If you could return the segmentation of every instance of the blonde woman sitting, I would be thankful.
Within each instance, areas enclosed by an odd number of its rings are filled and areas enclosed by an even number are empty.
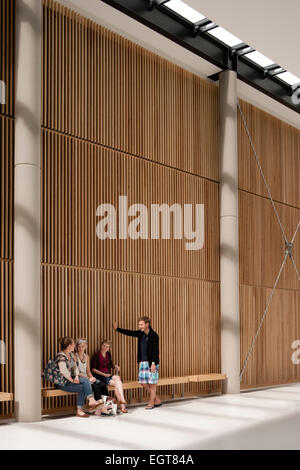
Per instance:
[[[79,373],[79,377],[88,378],[91,384],[94,394],[96,400],[100,400],[102,395],[109,396],[109,393],[106,384],[93,376],[90,369],[90,361],[89,356],[87,352],[88,343],[86,339],[77,339],[75,347],[75,356]]]

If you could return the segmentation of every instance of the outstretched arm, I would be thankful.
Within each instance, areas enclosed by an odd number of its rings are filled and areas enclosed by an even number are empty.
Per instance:
[[[113,324],[113,328],[118,332],[128,336],[135,337],[139,337],[140,335],[140,330],[130,330],[119,328],[117,323],[116,320]]]

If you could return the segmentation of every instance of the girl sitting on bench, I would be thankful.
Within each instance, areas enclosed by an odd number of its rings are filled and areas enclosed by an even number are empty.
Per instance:
[[[110,351],[111,342],[107,340],[103,340],[101,344],[100,349],[93,357],[91,364],[91,369],[94,377],[101,381],[105,383],[106,387],[109,385],[115,387],[115,394],[120,404],[120,408],[122,413],[128,413],[126,408],[126,404],[123,389],[123,385],[120,376],[118,375],[113,375],[111,372],[112,369],[116,369],[117,374],[120,372],[120,368],[118,365],[114,365],[112,359]]]
[[[79,377],[88,378],[92,386],[95,398],[97,400],[101,399],[101,396],[110,396],[106,385],[104,382],[97,379],[92,375],[90,368],[90,361],[89,356],[86,351],[88,343],[86,339],[77,339],[75,347],[75,356],[78,369],[79,373]]]
[[[57,355],[55,359],[57,363],[60,372],[68,382],[64,385],[56,385],[56,388],[71,393],[78,393],[77,406],[77,412],[76,416],[86,418],[90,416],[83,411],[86,399],[88,402],[88,406],[87,411],[92,412],[100,409],[103,414],[109,414],[106,406],[104,406],[101,400],[95,401],[94,395],[89,378],[79,377],[79,373],[73,354],[75,346],[73,338],[69,337],[64,337],[59,340],[61,350]]]

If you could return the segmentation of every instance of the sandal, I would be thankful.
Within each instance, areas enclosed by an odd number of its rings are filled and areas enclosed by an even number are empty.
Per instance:
[[[128,413],[128,409],[127,411],[126,407],[125,408],[124,410],[121,406],[120,408],[120,411],[125,414],[126,414]],[[127,406],[126,405],[126,403],[124,402],[120,402],[120,406],[121,405]]]
[[[149,410],[150,410],[154,409],[155,405],[153,406],[148,406],[144,409]]]
[[[78,411],[76,414],[76,417],[83,418],[89,418],[89,415],[85,413],[81,414],[78,414]]]

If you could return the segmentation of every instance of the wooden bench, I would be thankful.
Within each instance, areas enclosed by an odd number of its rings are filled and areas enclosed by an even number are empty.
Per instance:
[[[190,383],[203,383],[207,382],[209,383],[219,381],[223,382],[227,378],[225,374],[214,373],[210,374],[205,374],[191,375],[179,377],[162,378],[158,380],[158,386],[172,386],[173,390],[173,399],[175,395],[175,385],[181,385],[181,396],[184,397],[184,385]],[[74,393],[68,392],[53,388],[43,388],[42,391],[42,397],[45,398],[60,397],[74,395]],[[130,402],[132,398],[132,390],[139,389],[142,393],[142,385],[135,381],[128,381],[123,383],[123,390],[130,390]],[[114,387],[108,385],[108,391],[113,391]],[[139,397],[141,398],[141,392]]]
[[[43,388],[42,391],[42,397],[45,398],[59,397],[68,396],[74,395],[75,393],[65,391],[53,388]]]
[[[0,393],[0,402],[6,402],[13,401],[13,393],[1,392]]]
[[[204,374],[192,375],[177,377],[163,378],[158,380],[157,386],[172,386],[173,391],[172,393],[173,399],[175,396],[175,385],[181,385],[181,396],[184,397],[184,388],[185,384],[194,383],[206,382],[210,384],[215,381],[225,381],[228,377],[224,374],[215,373],[213,374]],[[131,391],[135,389],[139,389],[140,393],[140,400],[141,398],[141,392],[143,388],[141,384],[136,381],[123,383],[123,390],[130,390],[130,402],[132,398]],[[108,391],[113,391],[115,387],[108,386]],[[211,386],[210,389],[211,392]]]

